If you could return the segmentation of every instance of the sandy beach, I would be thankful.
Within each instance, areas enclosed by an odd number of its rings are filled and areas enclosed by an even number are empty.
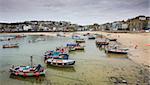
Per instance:
[[[109,34],[111,35],[107,37],[114,38],[118,39],[117,40],[123,47],[128,48],[130,49],[129,54],[129,58],[135,62],[143,65],[150,66],[150,46],[146,46],[146,44],[150,44],[150,33],[114,33],[98,32],[90,32],[93,33],[102,34],[107,36],[107,34]],[[137,44],[137,48],[136,46]]]
[[[130,49],[129,54],[129,56],[128,57],[133,61],[136,63],[141,64],[139,65],[144,65],[146,67],[150,69],[150,46],[146,46],[146,44],[150,44],[150,33],[113,33],[99,32],[95,31],[97,32],[92,32],[90,33],[95,33],[104,35],[108,36],[106,35],[109,34],[111,35],[107,37],[116,38],[117,40],[123,47],[128,48]],[[83,31],[82,33],[84,33]]]
[[[83,34],[86,33],[93,33],[102,34],[107,36],[107,34],[111,34],[107,37],[116,38],[117,38],[117,40],[123,47],[131,49],[129,51],[129,58],[136,63],[141,64],[139,65],[143,65],[147,67],[150,67],[150,46],[146,46],[146,44],[150,44],[150,33],[109,33],[97,31],[88,31],[84,32],[76,32],[79,33]],[[7,35],[12,34],[17,35],[21,34],[28,35],[38,35],[42,34],[43,35],[56,36],[58,32],[39,32],[35,33],[2,33]],[[65,33],[66,36],[70,36],[74,33],[73,32],[69,33],[71,32],[69,32]],[[134,47],[137,46],[136,48]]]

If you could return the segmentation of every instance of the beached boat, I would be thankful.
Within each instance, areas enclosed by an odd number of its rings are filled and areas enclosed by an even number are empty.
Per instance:
[[[11,75],[20,76],[26,77],[37,76],[42,76],[43,75],[44,77],[45,73],[46,70],[39,64],[40,65],[34,66],[36,67],[28,66],[15,66],[17,67],[12,66],[10,69],[10,71]]]
[[[59,34],[58,32],[56,36],[61,37],[65,37],[65,33],[61,32],[59,32]]]
[[[84,46],[79,45],[81,44],[75,43],[73,44],[69,44],[65,45],[69,48],[69,51],[82,50],[84,50]]]
[[[106,49],[106,52],[110,53],[121,54],[128,54],[128,49],[123,48],[119,48],[113,47],[115,48],[110,48]]]
[[[49,65],[61,67],[69,67],[75,64],[75,60],[71,60],[67,58],[69,58],[69,55],[65,54],[62,54],[58,57],[50,58],[46,60],[46,63]]]
[[[117,41],[117,39],[115,38],[109,38],[109,41]]]
[[[50,52],[45,54],[44,59],[45,60],[46,60],[50,58],[59,58],[63,55],[69,55],[67,53],[63,53],[54,51],[50,51]],[[66,58],[64,57],[64,59],[68,59]]]
[[[0,37],[0,41],[9,41],[15,39],[15,37]]]
[[[15,35],[15,38],[21,38],[26,37],[26,35]]]
[[[49,65],[53,66],[62,67],[69,67],[74,65],[75,63],[75,61],[73,60],[68,60],[54,59],[48,59],[46,63]]]
[[[1,47],[6,48],[19,48],[18,44],[12,44],[8,45],[10,44],[6,44]]]
[[[93,36],[89,36],[88,39],[90,40],[94,40],[96,38]]]
[[[76,43],[85,43],[85,40],[83,39],[78,39],[77,38]]]
[[[96,41],[96,45],[100,47],[103,45],[108,45],[109,44],[109,40],[105,38],[97,38]]]
[[[76,39],[74,40],[79,39],[80,39],[80,36],[78,35],[72,35],[72,39]]]
[[[73,48],[76,50],[84,50],[84,46],[77,46]]]
[[[69,47],[73,47],[78,46],[80,45],[77,43],[70,43],[65,46]]]

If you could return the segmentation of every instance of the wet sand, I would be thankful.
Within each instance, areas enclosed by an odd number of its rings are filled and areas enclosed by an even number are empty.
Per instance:
[[[129,52],[128,57],[133,61],[138,64],[143,66],[149,69],[150,72],[150,46],[146,46],[146,44],[150,44],[150,33],[112,33],[93,31],[95,32],[86,32],[87,33],[95,33],[104,35],[108,37],[109,38],[116,38],[119,43],[120,43],[122,47],[129,48]],[[85,32],[81,32],[81,33],[85,33]],[[108,35],[109,33],[109,37]]]

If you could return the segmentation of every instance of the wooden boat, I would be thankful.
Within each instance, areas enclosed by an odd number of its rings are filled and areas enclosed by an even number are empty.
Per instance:
[[[73,47],[69,47],[68,46],[69,52],[77,50]]]
[[[69,48],[70,51],[80,50],[84,50],[84,46],[79,45],[81,44],[75,43],[73,44],[69,44],[65,45]]]
[[[96,40],[96,45],[101,47],[103,45],[108,45],[109,44],[109,40],[105,38],[99,38],[97,39]]]
[[[84,46],[77,46],[73,48],[76,50],[84,50]]]
[[[5,44],[7,45],[3,45],[3,48],[19,48],[18,44],[9,44],[11,45]]]
[[[50,58],[55,58],[53,59],[58,58],[59,58],[63,55],[65,55],[70,56],[68,54],[59,52],[54,51],[50,51],[52,52],[50,53],[45,54],[44,60],[46,60]],[[69,58],[65,56],[64,59],[68,59]]]
[[[117,39],[115,38],[109,38],[109,41],[117,41]]]
[[[15,38],[21,38],[26,37],[26,35],[16,35]]]
[[[68,60],[54,59],[49,59],[45,62],[49,65],[61,67],[69,67],[74,65],[75,63],[75,61],[73,60]]]
[[[128,54],[128,49],[118,48],[108,48],[106,51],[109,53],[122,54]]]
[[[10,69],[10,71],[11,75],[20,76],[26,77],[37,76],[42,76],[43,75],[44,77],[45,73],[46,70],[39,64],[40,65],[35,66],[37,67],[27,66],[15,66],[17,67],[12,66]]]
[[[73,47],[78,46],[80,45],[77,43],[70,43],[65,46],[69,47]]]
[[[85,40],[83,39],[78,39],[77,38],[76,43],[85,43]]]
[[[73,34],[72,39],[76,39],[74,40],[79,39],[80,39],[80,36],[78,35],[74,35]]]
[[[50,58],[46,60],[46,63],[49,65],[61,67],[69,67],[75,64],[75,61],[73,60],[68,59],[69,55],[65,54],[63,54],[58,57]]]
[[[59,34],[58,32],[56,36],[61,37],[65,37],[65,33],[61,32]]]
[[[90,40],[94,40],[96,38],[93,36],[89,36],[88,39]]]

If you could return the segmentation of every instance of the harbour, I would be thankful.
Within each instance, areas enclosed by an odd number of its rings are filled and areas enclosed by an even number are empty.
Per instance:
[[[44,52],[48,50],[52,50],[57,48],[56,47],[64,46],[69,42],[75,42],[72,38],[71,36],[61,37],[55,36],[56,34],[54,36],[46,35],[43,36],[35,34],[37,35],[32,34],[34,35],[26,35],[26,37],[20,38],[15,39],[10,41],[4,41],[0,42],[1,47],[3,44],[10,43],[17,43],[19,44],[19,48],[7,49],[0,48],[0,79],[0,84],[3,85],[114,85],[118,84],[125,85],[136,85],[134,84],[146,85],[147,83],[146,79],[144,72],[144,68],[127,57],[131,56],[130,55],[126,55],[106,54],[104,50],[100,50],[96,45],[94,40],[90,40],[89,41],[87,37],[84,37],[85,41],[85,46],[84,51],[74,51],[69,53],[69,58],[74,60],[76,61],[75,65],[71,68],[61,68],[47,65],[44,61]],[[30,56],[33,56],[33,63],[36,64],[40,64],[46,68],[46,72],[45,77],[19,77],[10,75],[9,70],[10,66],[13,65],[30,65]],[[2,37],[5,34],[1,34]],[[66,35],[70,35],[68,34],[66,33]]]

